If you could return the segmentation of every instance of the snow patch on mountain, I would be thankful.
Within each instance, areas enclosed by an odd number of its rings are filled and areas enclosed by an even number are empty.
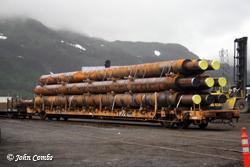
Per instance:
[[[159,56],[161,55],[161,52],[157,50],[154,50],[154,55],[158,57]]]
[[[81,45],[76,43],[76,44],[71,43],[67,42],[66,42],[63,40],[61,40],[60,43],[64,43],[70,46],[74,47],[83,51],[84,51],[88,50]]]
[[[24,57],[22,56],[17,56],[17,58],[24,59]]]
[[[5,40],[7,39],[7,35],[6,37],[3,33],[0,33],[0,39]]]
[[[81,50],[86,51],[86,48],[83,47],[79,44],[70,44],[70,46],[72,46]]]

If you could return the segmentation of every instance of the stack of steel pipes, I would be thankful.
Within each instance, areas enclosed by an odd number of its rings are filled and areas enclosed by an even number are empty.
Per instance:
[[[178,59],[180,60],[164,61],[160,62],[134,65],[113,67],[88,71],[79,71],[46,75],[42,75],[40,78],[40,84],[34,90],[36,95],[35,100],[35,107],[42,107],[53,108],[64,107],[73,109],[76,108],[82,108],[86,109],[90,108],[101,109],[103,108],[112,110],[117,109],[139,109],[144,108],[149,110],[157,106],[157,109],[168,108],[187,107],[191,107],[195,105],[207,106],[213,103],[224,103],[226,99],[225,95],[211,95],[211,88],[214,87],[226,86],[226,79],[222,77],[218,78],[213,78],[204,72],[210,70],[217,70],[221,67],[219,61],[209,60],[202,60],[198,59],[194,60],[184,59]]]

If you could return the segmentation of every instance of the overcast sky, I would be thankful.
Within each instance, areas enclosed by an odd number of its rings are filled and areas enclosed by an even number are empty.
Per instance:
[[[0,0],[0,16],[28,16],[39,20],[48,26],[55,28],[68,28],[80,32],[85,33],[91,36],[98,37],[111,41],[116,40],[149,41],[169,43],[178,43],[183,45],[202,58],[218,58],[218,51],[223,48],[228,49],[231,57],[233,52],[233,40],[238,37],[245,36],[250,36],[250,0],[170,0],[78,0]]]

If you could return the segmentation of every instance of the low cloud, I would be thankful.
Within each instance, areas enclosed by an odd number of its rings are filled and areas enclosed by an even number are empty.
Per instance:
[[[250,36],[250,12],[249,8],[250,4],[249,0],[230,1],[228,0],[212,0],[208,1],[194,0],[177,0],[173,1],[163,0],[107,0],[103,1],[97,0],[86,0],[82,1],[78,0],[27,0],[23,1],[13,0],[2,0],[0,8],[0,16],[5,17],[30,17],[38,20],[50,27],[58,29],[67,28],[79,32],[88,34],[91,36],[103,38],[109,40],[154,41],[168,43],[178,43],[185,46],[195,53],[204,58],[218,58],[219,49],[223,48],[228,49],[232,61],[233,45],[233,39],[243,36]]]

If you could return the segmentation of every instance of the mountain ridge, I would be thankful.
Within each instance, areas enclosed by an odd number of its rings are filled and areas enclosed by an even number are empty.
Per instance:
[[[16,18],[12,19],[0,20],[0,38],[0,51],[0,96],[12,95],[13,96],[20,94],[24,97],[32,97],[32,90],[38,82],[40,75],[44,74],[64,72],[80,70],[82,66],[103,66],[106,59],[111,60],[111,65],[126,65],[144,63],[182,58],[198,58],[198,56],[191,52],[185,47],[179,44],[169,43],[131,41],[122,41],[118,40],[114,41],[109,41],[99,38],[89,36],[67,30],[55,30],[50,28],[38,21],[33,19],[23,19]],[[6,37],[8,39],[2,39]]]

